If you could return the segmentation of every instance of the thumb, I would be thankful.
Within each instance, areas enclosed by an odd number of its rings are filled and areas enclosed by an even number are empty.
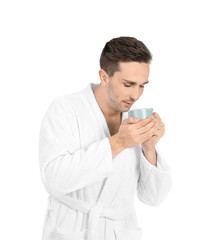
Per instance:
[[[128,124],[135,123],[139,121],[141,119],[133,117],[130,117],[128,118],[122,121],[124,122],[121,123]]]

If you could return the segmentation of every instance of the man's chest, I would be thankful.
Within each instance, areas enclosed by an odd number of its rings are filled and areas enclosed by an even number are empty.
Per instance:
[[[120,126],[120,123],[114,123],[110,122],[112,123],[108,123],[108,126],[110,133],[111,136],[115,135],[119,130]]]

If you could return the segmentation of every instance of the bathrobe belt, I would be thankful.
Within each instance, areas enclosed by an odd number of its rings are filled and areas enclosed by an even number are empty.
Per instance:
[[[64,195],[59,197],[55,199],[64,204],[68,207],[74,210],[89,214],[88,222],[87,237],[88,240],[96,240],[95,232],[97,234],[95,231],[95,227],[98,221],[99,217],[103,217],[114,220],[120,220],[124,218],[130,214],[133,207],[129,206],[126,206],[122,208],[108,208],[102,207],[104,206],[98,203],[93,205],[89,203],[81,200],[77,200],[73,198]]]

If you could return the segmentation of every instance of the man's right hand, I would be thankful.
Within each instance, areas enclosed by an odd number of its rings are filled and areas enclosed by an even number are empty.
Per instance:
[[[116,134],[120,142],[124,148],[131,148],[143,143],[145,141],[152,137],[153,135],[156,131],[156,121],[153,117],[153,115],[142,120],[138,120],[136,121],[134,117],[131,117],[124,120],[121,124],[119,130]]]

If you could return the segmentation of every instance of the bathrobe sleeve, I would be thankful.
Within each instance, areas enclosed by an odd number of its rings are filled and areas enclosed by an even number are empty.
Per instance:
[[[138,181],[137,194],[139,200],[147,204],[148,205],[157,206],[161,204],[163,202],[171,188],[172,184],[171,173],[171,169],[170,167],[162,155],[160,151],[157,143],[155,146],[157,155],[157,166],[152,165],[145,157],[142,151],[142,147],[140,144],[140,173]]]
[[[78,123],[73,123],[76,127],[71,128],[69,112],[70,109],[67,106],[68,102],[63,99],[63,96],[58,96],[49,107],[44,116],[41,124],[39,136],[39,158],[41,177],[44,185],[49,194],[58,195],[65,194],[95,183],[107,177],[113,173],[112,164],[112,154],[109,139],[105,138],[90,145],[85,149],[80,148]]]

